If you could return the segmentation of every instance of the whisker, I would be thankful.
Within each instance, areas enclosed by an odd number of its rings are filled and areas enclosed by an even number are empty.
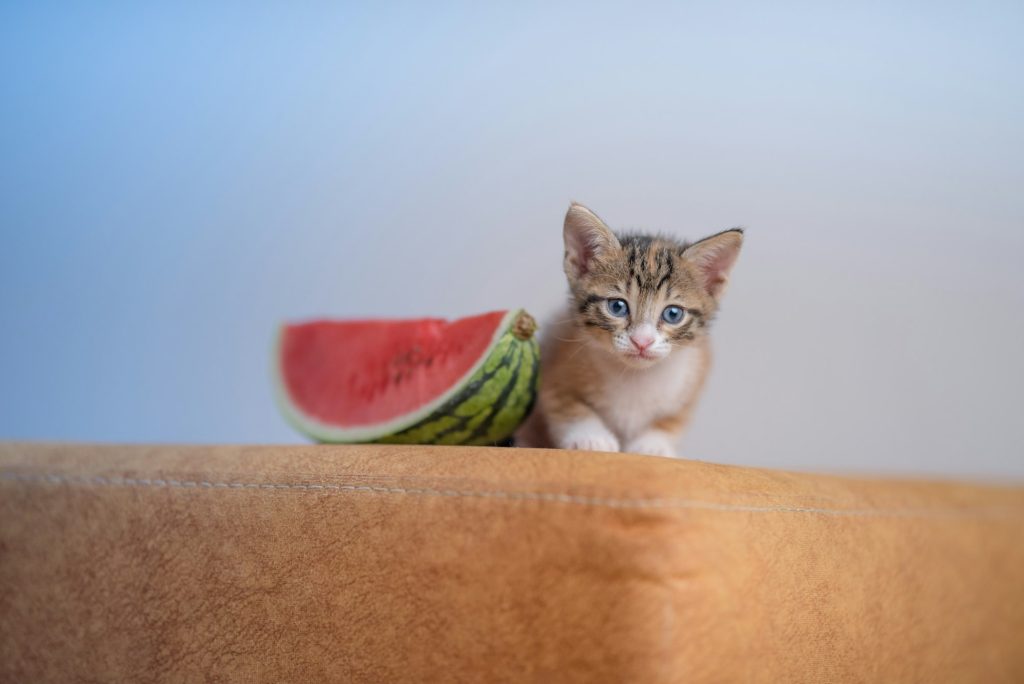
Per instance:
[[[585,348],[585,342],[582,338],[576,341],[577,346],[565,361],[565,364],[569,362]]]

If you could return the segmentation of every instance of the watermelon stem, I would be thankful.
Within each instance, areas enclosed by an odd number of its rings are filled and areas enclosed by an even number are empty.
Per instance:
[[[537,328],[537,323],[533,317],[525,311],[520,311],[512,327],[513,334],[520,340],[529,340],[533,335]]]

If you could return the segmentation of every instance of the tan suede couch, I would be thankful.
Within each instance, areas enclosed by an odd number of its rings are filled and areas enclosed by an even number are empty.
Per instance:
[[[1024,682],[1024,489],[826,477],[628,455],[509,449],[402,447],[173,447],[0,444],[0,681],[7,682],[704,682]]]

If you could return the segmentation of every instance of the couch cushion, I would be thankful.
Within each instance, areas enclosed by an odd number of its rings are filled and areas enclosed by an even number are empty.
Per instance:
[[[1024,681],[1024,490],[956,484],[852,479],[730,467],[631,455],[516,449],[370,446],[203,447],[0,444],[0,680],[5,681],[618,681],[657,682],[788,681]]]

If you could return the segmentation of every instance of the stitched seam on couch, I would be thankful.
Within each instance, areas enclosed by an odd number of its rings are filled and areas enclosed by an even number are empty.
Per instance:
[[[972,518],[989,517],[1023,517],[1020,511],[1003,508],[940,509],[837,509],[791,506],[763,506],[731,504],[680,498],[628,498],[600,497],[548,492],[528,492],[394,487],[348,484],[223,482],[200,480],[181,480],[165,478],[128,478],[97,476],[69,476],[54,474],[33,474],[0,472],[0,480],[63,485],[90,485],[138,488],[158,488],[248,490],[283,490],[322,493],[336,493],[347,492],[438,497],[475,498],[517,501],[535,501],[620,509],[657,509],[682,510],[689,509],[730,512],[767,513],[797,513],[833,516],[874,517]]]

